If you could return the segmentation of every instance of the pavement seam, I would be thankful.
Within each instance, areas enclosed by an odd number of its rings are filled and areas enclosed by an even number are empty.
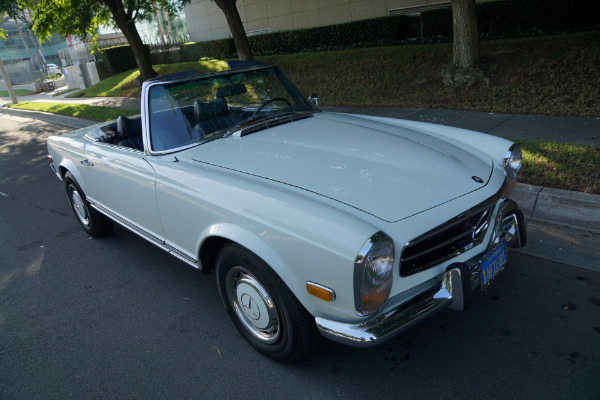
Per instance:
[[[533,207],[531,213],[531,217],[529,218],[533,220],[535,216],[535,212],[537,208],[537,205],[539,197],[541,193],[546,187],[542,187],[536,194]]]
[[[421,108],[417,109],[414,109],[416,110],[412,113],[402,118],[408,118],[413,116],[417,114],[422,112],[424,110]]]
[[[510,114],[510,117],[497,124],[497,125],[487,131],[486,132],[486,133],[491,134],[491,132],[503,125],[507,122],[514,118],[517,115],[513,114]]]

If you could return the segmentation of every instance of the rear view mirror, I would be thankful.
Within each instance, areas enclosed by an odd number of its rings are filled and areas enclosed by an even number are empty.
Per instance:
[[[216,97],[218,98],[229,97],[235,95],[242,94],[247,92],[247,87],[243,84],[233,84],[227,86],[219,87],[216,91]]]
[[[318,107],[318,100],[319,100],[316,94],[314,93],[308,97],[308,100],[313,103],[314,106]]]

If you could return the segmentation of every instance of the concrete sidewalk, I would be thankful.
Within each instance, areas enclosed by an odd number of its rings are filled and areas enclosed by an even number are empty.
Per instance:
[[[404,119],[440,124],[479,131],[509,139],[520,139],[541,140],[600,146],[600,118],[568,117],[521,115],[466,111],[372,107],[368,108],[322,106],[323,111],[363,114]],[[593,232],[600,233],[600,195],[596,195],[522,184],[518,184],[513,197],[519,204],[529,221],[547,222]],[[118,97],[65,99],[63,94],[53,98],[49,92],[35,95],[19,96],[19,101],[63,102],[110,106],[140,110],[140,99]],[[93,121],[47,113],[9,109],[1,107],[0,112],[9,114],[35,118],[76,128],[92,125]]]
[[[600,146],[600,118],[546,116],[536,115],[503,114],[486,112],[425,109],[372,107],[364,108],[356,107],[322,106],[323,110],[333,112],[352,113],[404,119],[450,126],[482,132],[509,139],[523,139],[553,141],[565,143]]]

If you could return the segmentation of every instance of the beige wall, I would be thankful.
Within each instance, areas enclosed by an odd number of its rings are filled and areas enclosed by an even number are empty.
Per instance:
[[[237,5],[242,21],[247,32],[268,29],[272,32],[300,28],[321,26],[372,18],[386,16],[389,10],[434,6],[442,4],[449,4],[450,0],[237,0]],[[191,41],[201,41],[231,37],[230,31],[223,13],[212,0],[193,0],[184,7]]]

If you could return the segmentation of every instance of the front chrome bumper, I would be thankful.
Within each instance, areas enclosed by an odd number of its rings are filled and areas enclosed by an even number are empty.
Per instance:
[[[315,321],[318,328],[322,335],[331,340],[357,347],[369,347],[377,345],[399,334],[446,307],[461,310],[469,306],[471,291],[479,286],[481,263],[502,240],[506,240],[507,245],[511,247],[523,247],[526,242],[526,234],[523,215],[514,201],[507,199],[500,206],[494,226],[494,230],[485,251],[464,263],[457,263],[451,264],[443,275],[440,283],[432,287],[394,309],[366,321],[355,323],[344,323],[317,317]]]

